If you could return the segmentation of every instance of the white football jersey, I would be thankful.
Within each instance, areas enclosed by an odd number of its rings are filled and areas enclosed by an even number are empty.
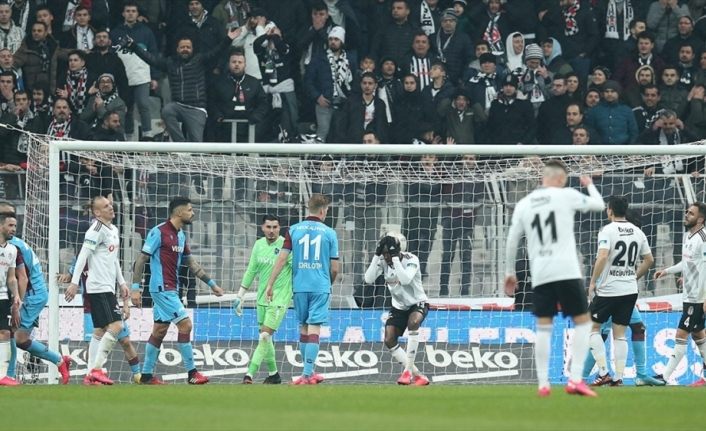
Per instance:
[[[695,233],[684,232],[682,251],[682,258],[681,262],[667,270],[670,273],[681,272],[683,279],[683,302],[692,303],[703,303],[706,299],[706,231],[703,227]]]
[[[86,293],[102,293],[109,292],[114,293],[116,290],[116,283],[123,281],[119,261],[120,240],[118,228],[114,225],[109,226],[96,219],[93,223],[85,235],[83,247],[90,251],[87,261],[88,271],[86,282]],[[73,277],[77,285],[81,274],[81,270],[76,270]]]
[[[580,279],[582,277],[576,247],[574,228],[574,219],[576,211],[600,211],[605,207],[600,192],[591,184],[588,188],[589,196],[570,188],[540,187],[519,201],[513,214],[507,242],[506,259],[506,274],[514,274],[517,248],[522,235],[526,235],[530,266],[532,285],[536,286],[562,280]]]
[[[650,255],[651,251],[646,236],[638,227],[627,221],[615,221],[605,226],[598,235],[598,249],[609,249],[608,262],[596,282],[596,295],[603,297],[609,297],[629,295],[638,293],[636,274],[636,269],[638,265],[638,256],[644,257]]]
[[[16,268],[17,251],[18,252],[16,247],[8,242],[4,246],[0,246],[0,300],[6,300],[10,299],[9,294],[10,293],[7,284],[7,275],[10,268]]]
[[[372,261],[365,274],[365,283],[372,284],[382,274],[384,277],[392,298],[392,306],[397,309],[402,310],[406,310],[418,303],[425,302],[428,298],[423,288],[422,281],[422,276],[418,257],[410,253],[402,253],[401,260],[393,259],[394,267],[390,267],[381,256],[374,256]]]

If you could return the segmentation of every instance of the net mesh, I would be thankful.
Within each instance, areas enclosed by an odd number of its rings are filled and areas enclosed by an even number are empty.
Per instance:
[[[284,228],[306,217],[306,202],[313,192],[327,195],[332,203],[326,223],[338,232],[342,271],[333,288],[331,317],[323,330],[317,369],[333,382],[391,382],[402,371],[382,344],[390,296],[382,281],[366,286],[362,277],[383,232],[402,232],[407,250],[419,256],[432,309],[421,329],[422,342],[417,357],[418,367],[435,382],[534,383],[533,354],[534,320],[531,314],[531,280],[523,249],[518,254],[519,293],[516,298],[505,298],[502,292],[505,238],[514,204],[538,185],[545,157],[401,156],[311,156],[283,157],[253,154],[149,153],[110,151],[64,152],[60,188],[60,269],[65,273],[78,252],[91,218],[85,206],[92,195],[111,193],[117,209],[115,223],[121,229],[122,267],[127,276],[149,229],[167,219],[168,200],[178,195],[193,199],[197,219],[187,232],[192,254],[213,278],[232,295],[239,288],[254,241],[262,235],[259,226],[263,214],[275,214]],[[590,174],[603,196],[626,195],[641,221],[660,269],[679,260],[683,210],[687,203],[705,198],[701,177],[669,173],[671,168],[692,160],[676,156],[559,156],[570,169],[570,186],[578,188],[578,175]],[[253,295],[248,295],[244,317],[236,318],[228,301],[215,301],[208,288],[184,269],[180,274],[180,294],[194,322],[195,365],[216,381],[239,382],[258,343],[258,320]],[[651,374],[660,372],[667,362],[680,299],[675,279],[641,282],[642,307],[664,310],[642,313],[648,328],[648,365]],[[48,140],[33,135],[29,153],[23,236],[45,263],[48,251]],[[79,373],[85,372],[86,342],[92,327],[76,305],[62,302],[60,310],[60,338],[63,351],[76,357]],[[291,308],[274,338],[278,368],[285,379],[301,373],[297,321]],[[579,255],[588,279],[595,254],[597,232],[607,221],[603,213],[578,214],[575,223]],[[185,378],[173,326],[165,340],[156,369],[167,381]],[[551,380],[565,380],[569,356],[565,347],[573,331],[568,323],[554,332]],[[128,324],[140,358],[153,323],[149,297],[141,309],[133,308]],[[105,367],[116,380],[131,381],[130,370],[117,345]],[[673,375],[687,380],[700,369],[695,355]],[[627,378],[634,376],[634,369],[629,358]],[[39,337],[47,335],[40,325]]]

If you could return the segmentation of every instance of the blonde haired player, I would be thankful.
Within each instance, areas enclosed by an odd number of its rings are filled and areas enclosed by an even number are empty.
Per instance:
[[[538,394],[541,398],[551,394],[548,370],[554,317],[557,313],[557,303],[561,304],[562,314],[572,317],[575,327],[571,351],[572,362],[569,381],[565,389],[567,393],[588,396],[597,396],[582,380],[582,367],[589,350],[589,338],[591,325],[586,294],[583,285],[574,232],[574,220],[576,211],[600,211],[604,209],[604,202],[589,176],[581,176],[580,183],[588,189],[589,196],[565,187],[568,177],[567,167],[559,160],[548,160],[543,169],[542,185],[518,202],[513,215],[507,241],[505,291],[508,296],[513,296],[517,285],[515,270],[516,255],[520,238],[526,236],[533,290],[533,314],[537,317],[535,351],[535,363],[539,383]]]

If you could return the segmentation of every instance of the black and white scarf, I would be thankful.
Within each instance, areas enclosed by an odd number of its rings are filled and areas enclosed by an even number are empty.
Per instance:
[[[42,72],[45,73],[49,72],[51,64],[51,59],[49,47],[46,40],[37,44],[37,49],[39,53],[40,57],[42,61]]]
[[[64,16],[63,28],[62,26],[63,31],[69,31],[75,23],[74,14],[79,2],[78,0],[69,0],[67,4]]]
[[[92,49],[93,47],[94,33],[90,26],[84,28],[77,26],[75,27],[76,33],[77,44],[76,48],[82,50],[87,51]]]
[[[538,104],[544,102],[545,98],[543,90],[538,81],[544,79],[531,69],[527,69],[520,80],[520,84],[522,89],[522,93],[526,96],[528,100],[534,104]]]
[[[627,41],[630,36],[630,23],[634,17],[634,10],[631,4],[631,0],[622,0],[622,35],[619,34],[618,17],[618,5],[616,0],[609,0],[606,16],[606,23],[605,38],[609,39]]]
[[[662,166],[664,174],[672,174],[680,172],[683,172],[685,168],[682,159],[677,159],[671,160],[671,156],[667,156],[663,158]],[[681,144],[681,137],[678,129],[676,129],[672,137],[667,137],[663,130],[660,130],[659,137],[659,145],[677,145]]]
[[[494,85],[497,75],[496,73],[490,74],[486,74],[481,72],[469,80],[469,82],[474,83],[482,83],[485,85],[484,100],[484,107],[486,111],[488,111],[493,100],[497,99],[497,91]]]
[[[653,55],[651,54],[644,58],[640,55],[638,53],[638,62],[639,66],[651,66],[653,58]]]
[[[428,36],[436,32],[435,24],[432,13],[431,9],[426,1],[422,1],[420,5],[420,27]]]
[[[100,93],[101,98],[104,102],[104,107],[110,112],[108,107],[118,96],[117,90],[114,88],[111,92],[107,93]],[[92,126],[94,128],[99,125],[99,120],[102,121],[102,118],[99,119],[98,116],[95,116]]]
[[[54,138],[69,138],[70,128],[72,118],[71,115],[65,122],[59,123],[53,117],[50,123],[47,134]]]
[[[25,130],[24,129],[27,125],[34,117],[34,113],[29,109],[20,117],[18,117],[16,124],[18,128]],[[17,144],[17,151],[21,153],[26,154],[28,149],[29,141],[29,136],[25,133],[20,133],[19,138]]]
[[[484,33],[483,34],[482,39],[486,41],[490,44],[491,50],[492,53],[497,56],[503,54],[505,49],[504,46],[498,23],[501,14],[497,13],[493,15],[489,12],[488,13],[490,17],[488,24]]]
[[[578,23],[576,19],[577,14],[580,9],[580,1],[576,0],[574,4],[563,10],[563,13],[565,21],[565,27],[564,32],[565,36],[573,36],[579,33]]]
[[[28,22],[30,2],[26,0],[18,17],[18,18],[14,20],[16,24],[21,28],[23,34],[27,34],[26,33]],[[8,3],[13,9],[13,18],[18,15],[14,13],[15,11],[14,4],[15,4],[14,0],[10,0]]]
[[[351,89],[352,75],[347,57],[345,51],[342,50],[339,56],[337,58],[330,49],[327,49],[327,57],[331,70],[332,78],[334,83],[333,96],[334,98],[347,96]]]
[[[235,5],[233,1],[228,1],[225,5],[226,13],[228,17],[228,24],[237,27],[244,25],[247,20],[248,15],[250,11],[250,6],[247,1],[243,1],[240,6]]]
[[[80,70],[75,72],[67,71],[67,75],[66,82],[67,82],[66,89],[68,93],[68,98],[77,114],[81,113],[85,107],[86,101],[86,94],[87,70],[85,67]]]

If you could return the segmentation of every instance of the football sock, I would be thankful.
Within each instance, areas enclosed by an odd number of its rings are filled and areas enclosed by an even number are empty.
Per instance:
[[[604,376],[608,374],[606,353],[605,346],[604,342],[599,332],[591,332],[589,338],[589,342],[590,350],[597,365],[599,370],[598,372],[600,376]]]
[[[415,364],[416,355],[419,343],[419,334],[418,330],[408,330],[407,351],[407,369],[411,371],[417,371]]]
[[[640,323],[630,324],[631,332],[631,341],[633,352],[635,369],[638,376],[647,376],[646,361],[646,354],[645,335],[646,329],[643,323],[639,322]]]
[[[6,377],[9,364],[11,353],[10,344],[10,340],[0,341],[0,378]]]
[[[702,376],[706,377],[706,338],[701,338],[703,339],[697,340],[695,342],[698,350],[700,354],[702,359],[702,363],[704,364],[702,372]]]
[[[98,369],[102,369],[103,365],[107,360],[109,354],[112,349],[117,341],[116,337],[110,332],[106,331],[101,339],[95,356],[94,361],[91,365],[91,368],[95,370]]]
[[[405,351],[398,344],[396,345],[390,349],[390,352],[394,359],[402,365],[403,365],[404,369],[404,370],[408,370],[407,363],[407,355]]]
[[[15,378],[16,376],[16,364],[17,352],[16,341],[13,336],[10,340],[10,355],[8,367],[6,374],[8,377]]]
[[[190,371],[195,369],[193,352],[193,348],[190,339],[190,334],[178,333],[177,339],[180,352],[182,356],[183,364],[186,370]]]
[[[145,352],[145,357],[142,370],[143,377],[143,381],[147,381],[144,375],[146,374],[151,375],[153,374],[157,359],[160,351],[161,341],[151,335],[146,345]]]
[[[676,338],[675,341],[675,345],[671,356],[665,369],[663,373],[663,377],[665,381],[668,381],[671,375],[677,366],[684,356],[686,352],[687,348],[687,339],[680,339]]]
[[[92,367],[92,364],[94,364],[101,341],[101,337],[97,336],[98,335],[93,334],[89,342],[87,365],[89,367],[89,371]]]
[[[135,375],[140,373],[140,367],[139,356],[135,356],[135,357],[128,360],[128,363],[130,367],[132,374]]]
[[[307,347],[307,346],[309,342],[309,337],[308,335],[300,334],[300,342],[299,344],[303,367],[306,363]]]
[[[592,325],[592,322],[587,322],[575,325],[574,335],[571,350],[571,357],[576,359],[571,361],[570,376],[571,381],[576,382],[581,381],[581,376],[583,365],[583,361],[589,350],[589,338]]]
[[[596,363],[594,358],[593,355],[592,351],[589,351],[589,353],[586,357],[584,364],[583,372],[582,376],[584,380],[588,379],[589,378],[595,364]]]
[[[269,375],[275,375],[278,371],[276,360],[276,353],[274,345],[271,334],[264,332],[265,335],[263,336],[265,345],[265,349],[264,356],[263,360],[268,369]]]
[[[310,377],[314,372],[315,362],[317,358],[319,350],[319,335],[315,334],[310,334],[308,337],[309,341],[306,347],[306,359],[304,363],[304,376]]]
[[[46,345],[35,340],[32,340],[25,343],[25,346],[18,346],[22,349],[27,351],[32,355],[48,361],[51,363],[59,365],[62,360],[61,356],[57,353],[50,350]]]
[[[627,358],[628,350],[628,346],[627,341],[625,337],[614,339],[615,370],[614,380],[621,380],[623,376]]]
[[[537,324],[536,328],[535,353],[535,362],[539,387],[549,387],[550,384],[548,375],[550,348],[551,350],[551,339],[553,331],[553,324]]]
[[[248,368],[248,374],[251,378],[256,375],[264,358],[267,353],[267,348],[265,339],[271,336],[266,332],[261,332],[259,335],[259,341],[257,346],[253,354],[250,364]]]

